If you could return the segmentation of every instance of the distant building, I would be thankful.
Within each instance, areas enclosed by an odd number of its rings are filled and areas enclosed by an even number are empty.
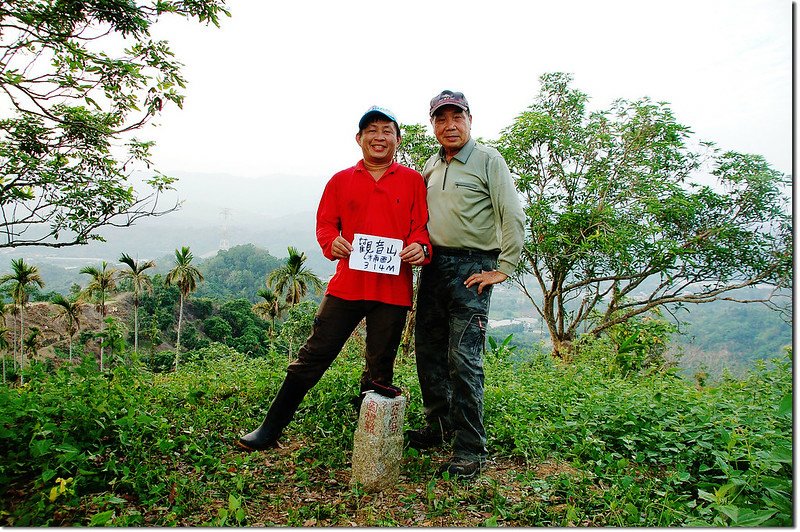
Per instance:
[[[525,317],[499,320],[488,320],[488,324],[490,328],[499,328],[514,325],[522,325],[523,330],[533,331],[538,329],[540,322],[539,318]]]

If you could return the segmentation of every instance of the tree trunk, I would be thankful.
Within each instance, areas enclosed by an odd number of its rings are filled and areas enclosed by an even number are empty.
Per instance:
[[[100,371],[102,372],[104,369],[104,337],[101,335],[104,331],[105,305],[105,300],[104,295],[101,298],[101,317],[100,330],[101,334],[100,341]]]
[[[12,369],[16,367],[17,363],[17,346],[19,341],[18,337],[18,333],[17,322],[16,316],[12,316],[12,327],[11,329],[13,334],[12,339]]]
[[[184,296],[181,292],[180,300],[179,313],[179,319],[177,331],[175,362],[174,369],[177,373],[179,361],[180,345],[180,337],[181,333],[182,321],[184,302]]]
[[[406,325],[403,332],[403,337],[401,343],[401,357],[406,358],[408,357],[412,349],[413,341],[413,336],[415,329],[416,305],[416,300],[408,314]]]
[[[135,342],[134,347],[134,352],[138,354],[138,305],[134,305],[134,338]]]
[[[567,339],[553,338],[553,355],[563,361],[567,362],[571,362],[574,352],[574,346],[571,340]]]
[[[412,349],[413,341],[413,334],[415,330],[415,323],[417,303],[417,297],[421,276],[421,271],[416,271],[415,281],[413,287],[412,302],[412,306],[408,314],[406,325],[404,329],[401,344],[401,357],[408,357]]]
[[[23,343],[24,333],[24,306],[21,307],[20,314],[20,336],[19,340],[20,344],[20,384],[24,384],[24,375],[25,355]]]

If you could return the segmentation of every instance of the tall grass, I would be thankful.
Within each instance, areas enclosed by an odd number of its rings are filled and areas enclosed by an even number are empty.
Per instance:
[[[609,368],[604,345],[589,346],[574,363],[565,366],[538,352],[492,352],[487,355],[485,417],[492,461],[484,477],[469,485],[435,476],[437,456],[406,451],[397,490],[387,494],[367,494],[347,483],[356,415],[349,400],[356,395],[363,362],[357,346],[352,343],[307,397],[286,433],[284,449],[262,453],[243,453],[233,449],[233,439],[257,426],[285,374],[286,358],[276,352],[265,358],[250,358],[217,344],[191,353],[178,373],[152,373],[136,362],[99,374],[91,362],[50,372],[34,365],[23,387],[0,387],[0,523],[13,526],[82,525],[117,526],[235,525],[444,526],[508,524],[518,526],[792,526],[792,376],[790,355],[757,366],[743,379],[728,378],[701,388],[669,371],[647,371],[624,377]],[[408,393],[407,426],[423,423],[413,359],[400,359],[395,380]]]

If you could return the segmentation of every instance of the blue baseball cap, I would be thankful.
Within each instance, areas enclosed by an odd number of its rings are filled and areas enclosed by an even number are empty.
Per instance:
[[[399,134],[400,130],[397,119],[394,114],[389,110],[383,107],[377,106],[372,106],[365,112],[359,121],[359,131],[363,130],[369,122],[369,121],[377,116],[387,119],[395,124],[395,125]]]

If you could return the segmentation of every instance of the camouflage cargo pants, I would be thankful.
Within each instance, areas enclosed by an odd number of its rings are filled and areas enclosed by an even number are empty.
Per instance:
[[[426,419],[430,425],[440,424],[446,429],[454,430],[453,453],[455,457],[470,460],[483,460],[487,456],[486,435],[483,423],[483,405],[484,383],[483,358],[491,288],[487,288],[478,296],[476,286],[467,289],[463,283],[471,274],[496,269],[496,253],[465,250],[443,250],[435,248],[432,263],[423,268],[418,295],[415,340],[416,361]]]

